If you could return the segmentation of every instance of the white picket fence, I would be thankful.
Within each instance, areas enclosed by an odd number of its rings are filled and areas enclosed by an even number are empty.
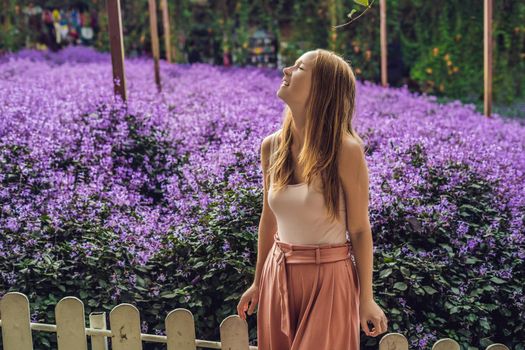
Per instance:
[[[106,328],[106,312],[92,312],[89,316],[90,327],[85,328],[84,305],[80,299],[70,296],[62,298],[55,307],[56,324],[34,323],[30,321],[30,308],[28,298],[24,294],[17,292],[8,292],[0,299],[0,326],[2,330],[2,344],[4,350],[33,350],[32,330],[55,333],[57,337],[58,350],[88,350],[87,336],[91,336],[91,350],[108,350],[108,338],[111,338],[111,350],[142,350],[142,342],[167,343],[167,350],[194,350],[198,347],[214,349],[243,350],[257,350],[257,346],[249,346],[249,340],[247,322],[236,315],[230,315],[223,320],[220,325],[220,341],[195,340],[195,327],[193,315],[188,309],[178,308],[169,312],[165,319],[166,336],[141,333],[139,310],[131,304],[125,303],[114,306],[109,315],[111,329]],[[408,341],[401,333],[388,333],[382,337],[379,343],[379,350],[409,350]],[[432,350],[460,350],[459,344],[451,338],[439,339],[432,347]],[[498,343],[489,345],[485,350],[509,350],[508,346]]]
[[[398,333],[389,333],[382,337],[379,343],[379,350],[409,350],[408,341],[402,334]],[[459,344],[454,340],[450,338],[442,338],[435,342],[430,350],[460,350],[461,348]],[[509,348],[503,344],[499,343],[494,343],[488,346],[487,346],[485,350],[509,350]]]
[[[32,330],[56,333],[59,350],[88,350],[87,336],[91,336],[91,350],[108,350],[108,338],[111,338],[111,350],[142,350],[142,341],[148,342],[165,343],[168,350],[194,350],[198,347],[217,349],[246,350],[256,350],[257,347],[249,346],[249,342],[247,322],[236,315],[227,316],[220,324],[220,342],[195,339],[195,327],[193,315],[188,309],[178,308],[168,313],[165,319],[166,336],[141,333],[141,325],[139,312],[137,308],[131,304],[125,303],[115,306],[109,314],[109,321],[111,329],[106,328],[106,312],[94,312],[89,315],[89,328],[85,326],[84,304],[80,299],[70,296],[62,298],[55,307],[56,325],[31,322],[29,302],[25,294],[14,292],[7,292],[0,301],[0,326],[2,330],[2,341],[4,350],[33,350]]]

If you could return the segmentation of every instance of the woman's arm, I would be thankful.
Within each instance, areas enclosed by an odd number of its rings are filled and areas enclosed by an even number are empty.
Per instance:
[[[360,288],[360,301],[366,301],[373,300],[372,282],[373,264],[373,242],[370,222],[368,213],[369,199],[369,185],[368,170],[365,157],[364,152],[360,144],[350,138],[346,138],[342,143],[339,165],[339,172],[345,194],[346,209],[347,217],[347,227],[350,237],[356,261],[356,266],[358,271]]]
[[[277,229],[276,219],[271,209],[268,204],[268,198],[267,200],[269,181],[269,176],[268,172],[270,149],[273,134],[264,138],[261,145],[261,165],[263,173],[263,207],[259,225],[258,236],[258,247],[256,268],[254,280],[253,284],[259,286],[262,268],[269,252],[274,242],[273,236]]]

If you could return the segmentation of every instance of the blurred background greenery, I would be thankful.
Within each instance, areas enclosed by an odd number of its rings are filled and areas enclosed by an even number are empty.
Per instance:
[[[353,8],[364,11],[351,0],[217,0],[168,0],[173,61],[177,63],[205,62],[222,65],[229,56],[228,61],[237,66],[252,65],[280,68],[291,63],[306,50],[322,47],[333,50],[343,55],[352,65],[358,79],[380,82],[379,2],[375,1],[371,9],[352,24],[333,31],[331,27],[348,21],[347,15]],[[437,0],[433,1],[413,0],[387,0],[388,77],[390,86],[407,85],[410,90],[436,95],[440,101],[455,99],[475,104],[481,113],[483,104],[483,2],[476,0]],[[516,117],[525,117],[525,2],[498,0],[493,3],[493,112]],[[107,27],[106,0],[77,1],[28,1],[0,0],[3,8],[1,12],[0,52],[16,51],[26,47],[33,47],[41,35],[41,23],[23,12],[29,5],[51,10],[76,8],[91,12],[98,18],[93,45],[100,51],[109,51]],[[148,0],[121,1],[125,50],[128,57],[150,53]],[[157,0],[161,57],[166,57],[159,0]],[[257,46],[259,42],[274,48],[269,53],[270,58],[256,61],[253,56],[265,50]]]

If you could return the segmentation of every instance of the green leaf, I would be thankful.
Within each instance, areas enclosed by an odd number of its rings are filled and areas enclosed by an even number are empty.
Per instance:
[[[502,284],[507,282],[495,276],[490,279],[490,280],[495,283],[498,284]]]
[[[201,261],[197,262],[194,266],[194,268],[197,268],[202,267],[206,265],[206,262],[204,261]]]
[[[50,347],[50,343],[48,339],[43,337],[41,339],[42,344],[48,347]]]
[[[352,9],[350,13],[347,14],[348,19],[349,18],[352,18],[352,15],[357,11],[356,9]]]
[[[141,277],[137,275],[136,276],[137,288],[139,287],[143,287],[147,284],[145,284],[145,280]]]
[[[98,302],[96,300],[92,299],[90,299],[87,304],[92,307],[98,307]]]
[[[403,266],[402,267],[401,265],[400,270],[403,275],[404,276],[409,277],[411,273],[409,269]]]
[[[456,306],[454,306],[450,309],[449,313],[452,314],[457,313],[459,310],[460,309]]]
[[[407,284],[403,282],[397,282],[394,284],[394,288],[399,290],[402,291],[406,290],[407,288]]]
[[[369,6],[369,4],[368,0],[354,0],[354,2],[360,5],[365,6]]]
[[[381,269],[379,276],[381,278],[385,278],[389,276],[392,272],[392,269],[390,268],[382,270]]]
[[[479,260],[474,257],[468,257],[465,261],[466,263],[471,265],[477,263]]]
[[[436,293],[438,293],[436,292],[438,291],[433,288],[429,286],[423,286],[423,288],[427,294],[432,295]]]
[[[166,293],[160,294],[161,298],[170,299],[174,298],[178,296],[178,293],[176,292],[168,292],[170,293]]]
[[[485,318],[481,318],[479,321],[479,322],[483,329],[487,331],[490,330],[490,325]]]

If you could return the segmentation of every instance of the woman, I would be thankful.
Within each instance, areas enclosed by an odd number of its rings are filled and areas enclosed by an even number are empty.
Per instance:
[[[387,317],[373,299],[372,286],[373,244],[368,214],[368,171],[361,139],[353,129],[352,125],[355,103],[355,77],[349,64],[340,56],[330,51],[319,49],[304,53],[292,67],[283,68],[284,78],[277,94],[286,104],[282,129],[266,137],[261,145],[261,160],[264,177],[264,200],[258,238],[258,257],[254,282],[242,296],[237,308],[239,316],[244,319],[246,309],[251,316],[257,303],[258,350],[359,350],[359,324],[368,336],[376,336],[387,331]],[[374,325],[369,331],[368,320]],[[355,256],[355,266],[349,258]]]

